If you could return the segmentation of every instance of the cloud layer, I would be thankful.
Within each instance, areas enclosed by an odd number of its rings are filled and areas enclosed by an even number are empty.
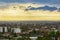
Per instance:
[[[37,4],[30,4],[32,3],[26,4],[18,4],[20,3],[13,4],[15,3],[11,4],[7,6],[4,7],[4,5],[1,9],[0,7],[0,16],[4,15],[5,17],[6,15],[13,16],[60,16],[60,10],[59,12],[60,8],[55,7],[51,6],[45,6]]]
[[[18,21],[23,20],[60,20],[60,11],[57,10],[60,10],[60,8],[52,6],[46,5],[48,6],[44,5],[36,4],[29,3],[23,4],[19,3],[21,4],[17,3],[11,3],[11,4],[4,6],[2,6],[2,9],[0,5],[0,20],[20,20]],[[33,8],[35,9],[32,9]]]

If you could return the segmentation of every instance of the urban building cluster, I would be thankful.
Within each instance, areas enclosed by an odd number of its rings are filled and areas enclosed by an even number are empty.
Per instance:
[[[60,40],[60,22],[0,22],[0,40]]]

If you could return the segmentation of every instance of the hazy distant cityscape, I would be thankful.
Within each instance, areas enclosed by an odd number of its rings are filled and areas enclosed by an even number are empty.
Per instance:
[[[60,22],[58,21],[14,21],[16,22],[12,21],[1,21],[0,24],[0,40],[60,40]]]

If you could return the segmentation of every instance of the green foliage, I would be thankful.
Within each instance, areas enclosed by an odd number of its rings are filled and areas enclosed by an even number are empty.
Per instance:
[[[37,40],[43,40],[41,39],[43,38],[38,36]]]
[[[13,37],[17,37],[17,34],[16,33],[12,34],[15,36]]]
[[[32,40],[28,37],[21,37],[23,38],[18,38],[18,40]]]

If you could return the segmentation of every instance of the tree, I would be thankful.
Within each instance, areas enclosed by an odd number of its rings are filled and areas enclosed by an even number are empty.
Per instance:
[[[42,37],[38,36],[37,40],[42,40]]]
[[[44,40],[52,40],[50,36],[45,36],[41,39]]]
[[[17,34],[15,33],[13,33],[14,37],[17,37]]]
[[[5,32],[5,28],[3,26],[3,35]]]

